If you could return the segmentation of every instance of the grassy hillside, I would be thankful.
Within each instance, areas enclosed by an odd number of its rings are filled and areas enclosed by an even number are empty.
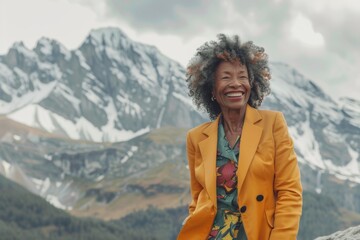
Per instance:
[[[75,240],[114,240],[125,239],[148,240],[170,240],[175,238],[180,229],[181,223],[187,211],[186,207],[182,207],[174,209],[163,210],[153,207],[133,213],[121,219],[105,222],[107,221],[85,218],[77,218],[70,215],[62,210],[55,208],[42,198],[32,194],[19,185],[7,179],[0,175],[0,240]]]
[[[76,219],[63,211],[55,208],[43,199],[30,193],[17,184],[12,182],[0,175],[0,233],[1,239],[17,240],[30,239],[38,240],[47,239],[94,239],[118,239],[114,233],[121,234],[121,230],[110,224],[106,224],[99,221],[83,219]]]

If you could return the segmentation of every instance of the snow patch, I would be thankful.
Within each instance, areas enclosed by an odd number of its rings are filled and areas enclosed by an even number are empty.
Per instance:
[[[110,69],[111,73],[116,76],[116,78],[120,80],[122,83],[126,83],[127,79],[123,72],[122,72],[117,68],[114,67]]]
[[[120,162],[123,164],[128,161],[130,157],[132,157],[137,150],[138,150],[138,146],[131,146],[129,153],[128,151],[127,153],[121,160]]]
[[[80,100],[76,97],[75,96],[74,91],[64,84],[60,83],[62,84],[58,84],[54,91],[54,93],[65,98],[70,104],[72,106],[76,109],[77,112],[80,112]]]
[[[163,107],[160,112],[158,120],[156,126],[156,128],[160,128],[163,117],[164,111],[165,111],[165,107]]]
[[[95,180],[97,182],[98,182],[104,179],[105,176],[103,175],[98,176]]]
[[[130,114],[133,116],[137,116],[139,119],[141,116],[141,107],[136,103],[130,100],[127,96],[123,97],[119,95],[117,95],[116,99],[121,103],[122,103],[124,113],[126,114]]]
[[[359,155],[358,153],[349,147],[348,148],[349,153],[352,158],[352,159],[347,165],[343,166],[337,166],[333,164],[331,160],[325,160],[326,166],[328,170],[340,179],[344,180],[348,180],[354,182],[360,183],[360,173],[359,164],[357,160]]]
[[[179,93],[173,92],[172,94],[173,96],[181,101],[186,104],[192,107],[194,107],[193,103],[190,97],[186,97],[182,95]]]
[[[302,153],[303,157],[303,160],[307,163],[305,164],[313,165],[321,169],[325,169],[325,166],[319,151],[319,145],[315,138],[315,137],[311,128],[310,129],[309,116],[307,116],[307,121],[303,122],[297,124],[301,126],[291,126],[289,127],[289,131],[291,135],[295,140],[296,138],[296,143],[295,147]],[[295,129],[299,127],[303,130],[303,134],[299,134],[297,130]]]
[[[105,126],[101,129],[95,126],[89,121],[83,117],[74,120],[74,122],[67,119],[42,107],[38,105],[31,104],[15,112],[8,115],[9,118],[29,126],[47,130],[45,131],[59,133],[59,131],[70,138],[79,140],[84,138],[91,141],[100,142],[109,141],[107,142],[126,141],[138,136],[142,135],[150,131],[150,127],[148,126],[135,132],[128,130],[120,130],[115,128],[113,122],[109,122],[109,125]],[[113,115],[117,114],[113,108]]]
[[[22,109],[27,107],[26,105],[37,103],[46,98],[53,90],[56,86],[58,81],[54,81],[46,84],[41,83],[35,79],[34,83],[35,87],[36,87],[34,91],[32,92],[28,92],[23,95],[19,98],[16,94],[12,94],[13,99],[11,103],[10,104],[6,103],[0,101],[0,114],[7,114],[11,112],[13,112],[17,110],[22,111]],[[35,82],[38,82],[36,85]]]
[[[45,55],[51,55],[52,53],[52,47],[49,39],[42,37],[44,38],[41,38],[38,42],[39,45],[40,43],[40,52],[41,52]]]
[[[23,55],[26,58],[28,58],[32,60],[36,60],[38,58],[36,54],[32,51],[26,47],[25,46],[23,43],[24,42],[15,42],[11,48],[11,49],[15,49],[18,53]]]
[[[47,192],[50,187],[51,183],[49,178],[46,178],[44,182],[43,180],[42,188],[41,186],[40,194],[43,195]]]
[[[49,195],[46,196],[46,200],[51,204],[57,208],[65,210],[71,210],[71,208],[69,207],[67,207],[60,202],[58,197],[49,194]]]
[[[4,176],[7,177],[9,176],[11,168],[12,168],[12,165],[6,161],[4,159],[3,161],[2,159],[1,164],[4,170]]]
[[[31,181],[35,184],[35,188],[37,189],[40,196],[45,196],[51,185],[51,182],[49,178],[47,178],[44,180],[35,178],[31,178]]]
[[[14,133],[13,138],[15,141],[20,141],[22,139],[21,136],[17,135],[16,136]]]
[[[89,71],[91,70],[90,66],[86,63],[86,59],[85,58],[81,52],[80,50],[75,50],[74,53],[78,58],[80,65],[85,69]]]

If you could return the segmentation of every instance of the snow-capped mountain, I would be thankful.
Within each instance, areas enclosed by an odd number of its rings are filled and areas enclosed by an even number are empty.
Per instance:
[[[338,103],[320,89],[315,83],[307,79],[295,70],[285,64],[278,64],[272,64],[273,81],[272,84],[272,93],[265,101],[264,108],[277,109],[284,113],[289,126],[290,133],[294,139],[299,161],[314,169],[323,169],[333,174],[341,176],[351,181],[360,183],[360,169],[359,165],[360,159],[360,126],[359,122],[360,112],[360,102],[353,99],[344,98]]]
[[[14,44],[7,54],[0,57],[0,114],[5,114],[10,118],[27,125],[39,128],[75,139],[81,139],[100,142],[105,141],[124,141],[155,128],[169,125],[185,127],[190,127],[202,121],[203,117],[193,109],[191,101],[186,97],[186,84],[184,80],[184,69],[176,62],[161,54],[155,47],[135,42],[130,39],[121,31],[115,28],[102,28],[91,32],[79,49],[69,51],[59,42],[45,38],[40,39],[33,50],[29,50],[21,43]]]
[[[339,101],[335,100],[319,88],[313,81],[309,80],[294,69],[285,64],[279,63],[273,63],[271,67],[272,71],[272,94],[265,99],[263,108],[276,109],[283,112],[289,126],[289,131],[294,140],[295,149],[297,153],[300,164],[303,185],[304,189],[317,192],[329,196],[340,205],[350,210],[360,212],[360,202],[358,193],[360,189],[360,127],[359,122],[360,102],[354,99],[344,98]]]
[[[100,209],[104,208],[104,203],[125,202],[129,193],[150,204],[163,204],[159,197],[166,198],[168,204],[178,205],[187,203],[188,180],[185,151],[185,134],[187,129],[205,121],[206,117],[195,110],[186,92],[185,69],[177,63],[164,56],[154,47],[132,41],[119,29],[105,28],[92,31],[79,49],[69,51],[57,41],[41,38],[34,49],[30,50],[20,43],[16,43],[5,56],[0,56],[0,116],[0,150],[0,172],[13,180],[18,179],[26,187],[59,206],[83,213],[100,203]],[[282,111],[285,115],[300,163],[303,185],[305,189],[328,195],[345,208],[360,212],[360,167],[360,101],[344,98],[339,101],[333,99],[314,83],[286,64],[272,63],[271,95],[266,98],[262,108]],[[139,207],[139,203],[134,200],[129,206]]]

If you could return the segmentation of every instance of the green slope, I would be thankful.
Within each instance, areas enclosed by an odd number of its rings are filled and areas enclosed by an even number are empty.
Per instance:
[[[40,240],[44,239],[55,240],[59,239],[64,240],[79,240],[83,239],[90,240],[113,240],[126,239],[127,229],[119,224],[90,219],[80,219],[73,217],[61,210],[57,209],[41,198],[30,193],[19,185],[8,180],[0,175],[0,239],[5,240]]]

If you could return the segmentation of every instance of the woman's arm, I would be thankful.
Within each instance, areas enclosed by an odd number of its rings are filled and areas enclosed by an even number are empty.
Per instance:
[[[296,239],[299,227],[300,218],[302,210],[302,189],[300,177],[300,173],[294,148],[293,142],[288,132],[288,128],[286,122],[282,113],[278,113],[274,124],[275,154],[275,167],[274,190],[276,202],[274,221],[274,228],[272,231],[270,238],[271,240],[286,239]]]
[[[193,143],[191,139],[190,133],[188,133],[187,136],[186,148],[187,154],[188,163],[190,174],[190,187],[192,199],[190,204],[189,207],[189,215],[191,215],[194,211],[195,210],[199,194],[203,188],[201,184],[196,180],[195,173],[195,149]]]

